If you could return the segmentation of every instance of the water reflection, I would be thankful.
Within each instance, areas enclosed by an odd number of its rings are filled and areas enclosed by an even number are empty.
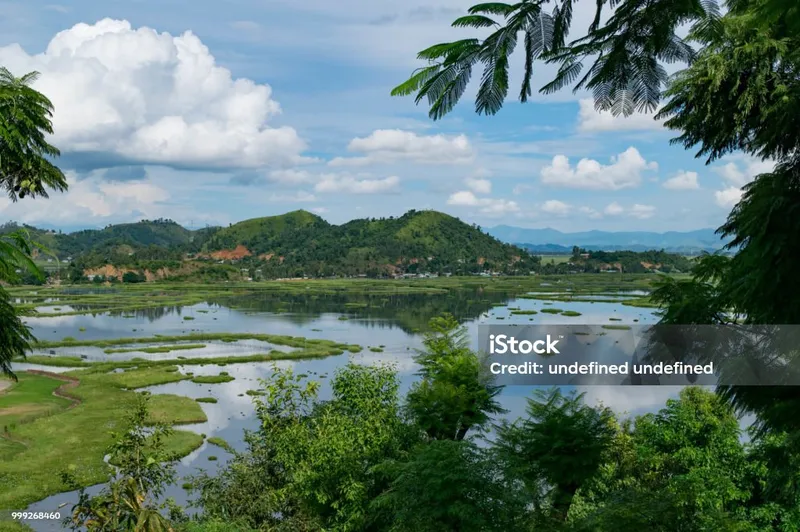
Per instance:
[[[327,295],[313,294],[263,294],[213,299],[197,305],[154,308],[104,314],[28,318],[34,333],[41,340],[59,340],[68,336],[87,340],[186,334],[197,332],[263,333],[325,339],[362,345],[363,352],[310,360],[278,361],[278,367],[290,367],[321,383],[320,398],[330,397],[330,381],[336,370],[348,362],[392,364],[398,372],[403,395],[415,380],[414,350],[421,347],[422,332],[432,317],[449,312],[467,326],[475,349],[478,345],[477,327],[485,323],[608,324],[612,318],[623,324],[656,322],[652,309],[629,307],[613,301],[568,301],[548,302],[530,299],[515,299],[512,294],[474,290],[443,294],[365,295],[348,293]],[[148,388],[152,394],[171,393],[195,398],[214,397],[218,403],[199,403],[209,419],[204,423],[177,427],[224,439],[237,450],[244,450],[244,430],[256,430],[258,424],[252,398],[247,392],[258,388],[258,382],[272,373],[275,363],[228,364],[224,369],[236,380],[218,384],[198,384],[187,380]],[[679,387],[587,387],[589,402],[601,401],[621,413],[636,414],[662,407],[667,398],[678,396]],[[195,474],[200,470],[214,471],[225,464],[229,456],[226,451],[207,442],[177,465],[180,478]],[[524,415],[527,399],[534,389],[529,386],[512,386],[504,389],[499,399],[512,418]],[[215,354],[266,352],[262,342],[244,341],[223,345],[210,341],[202,352]],[[69,504],[60,510],[63,516],[78,497],[75,492],[58,494],[31,505],[28,511],[52,511],[65,502]],[[94,360],[118,356],[144,356],[140,353],[108,355],[100,348],[77,347],[56,350],[59,355],[83,355]],[[217,366],[182,365],[180,371],[197,375],[220,373]],[[186,504],[189,498],[179,481],[166,492],[180,504]],[[27,524],[37,531],[63,530],[58,523],[31,520]],[[543,313],[542,309],[555,307],[580,313],[579,318]],[[157,356],[171,358],[198,355],[175,351]],[[384,346],[382,352],[370,352],[368,346]],[[520,311],[538,311],[534,314],[513,314]],[[21,370],[32,366],[17,364],[14,368]],[[218,457],[217,461],[208,460],[211,455]]]

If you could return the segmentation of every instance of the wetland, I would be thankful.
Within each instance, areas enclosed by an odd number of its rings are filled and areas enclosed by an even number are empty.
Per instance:
[[[258,427],[253,399],[260,394],[260,382],[277,367],[292,367],[297,373],[319,382],[322,398],[331,393],[328,384],[335,371],[350,362],[392,365],[406,390],[414,380],[417,369],[412,359],[430,319],[448,311],[466,326],[476,346],[478,324],[502,323],[572,324],[651,323],[658,319],[646,298],[655,275],[575,275],[562,277],[448,278],[405,281],[339,280],[207,285],[146,284],[129,287],[17,287],[10,290],[16,304],[30,312],[26,320],[38,340],[27,359],[14,361],[13,369],[21,378],[0,393],[0,507],[45,511],[74,504],[76,492],[66,492],[57,472],[67,470],[92,492],[107,478],[106,449],[137,392],[151,395],[151,420],[175,426],[167,447],[180,457],[179,478],[222,467],[234,451],[244,449],[244,432]],[[659,406],[674,390],[628,390],[591,388],[589,400],[601,400],[620,410],[636,413]],[[511,416],[521,415],[531,390],[517,386],[503,390],[500,400]],[[181,479],[166,493],[180,504],[189,502]],[[34,530],[59,530],[59,524],[28,521]]]

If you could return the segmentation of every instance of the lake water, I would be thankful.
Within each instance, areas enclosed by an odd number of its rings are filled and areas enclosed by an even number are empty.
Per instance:
[[[173,307],[107,315],[41,316],[27,320],[39,340],[59,340],[69,336],[82,339],[105,339],[185,334],[195,332],[262,333],[325,339],[364,346],[364,351],[320,359],[238,364],[229,364],[223,369],[236,379],[222,384],[198,384],[186,381],[145,388],[155,394],[167,393],[193,397],[216,397],[217,403],[200,403],[208,418],[208,422],[178,428],[223,438],[238,450],[244,450],[243,431],[256,429],[258,423],[251,398],[245,392],[259,387],[258,381],[269,376],[274,365],[292,368],[322,382],[320,397],[329,397],[329,382],[335,371],[349,361],[364,363],[390,363],[397,368],[403,394],[415,379],[414,350],[421,347],[422,336],[416,330],[433,316],[448,310],[465,324],[476,347],[478,325],[495,323],[599,325],[610,324],[654,323],[657,319],[652,309],[624,306],[611,298],[590,302],[543,301],[530,299],[510,299],[500,294],[467,294],[458,299],[451,296],[399,296],[383,297],[370,301],[370,307],[360,308],[345,296],[293,298],[247,297],[232,301],[204,303],[188,307]],[[207,347],[160,354],[132,353],[105,354],[101,348],[84,347],[54,349],[57,355],[85,355],[89,360],[133,358],[166,358],[208,356],[233,356],[267,352],[271,349],[292,349],[251,340],[235,342],[200,342]],[[678,395],[679,388],[666,386],[621,387],[591,386],[585,388],[588,402],[601,401],[619,413],[637,414],[662,408],[667,398]],[[180,461],[178,472],[181,478],[202,470],[212,471],[224,465],[230,455],[221,448],[206,443]],[[523,415],[532,387],[514,386],[503,389],[500,401],[512,419]],[[27,511],[53,511],[66,502],[59,512],[66,516],[77,495],[71,492],[52,496],[30,506]],[[580,317],[567,317],[539,312],[536,316],[512,314],[509,308],[540,311],[548,307],[580,312]],[[181,366],[181,372],[198,375],[219,373],[220,367],[210,366]],[[166,493],[180,504],[188,502],[180,481]],[[29,521],[31,527],[39,531],[62,530],[57,522]],[[369,351],[369,346],[384,346],[379,354]],[[21,370],[34,366],[19,363],[15,368]],[[102,486],[94,486],[89,492],[97,492]],[[217,461],[208,461],[211,455],[219,457]],[[50,371],[64,368],[42,367]]]

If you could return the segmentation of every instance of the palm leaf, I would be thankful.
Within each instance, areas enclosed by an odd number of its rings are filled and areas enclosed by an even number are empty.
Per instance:
[[[467,15],[469,16],[464,16],[457,19],[450,25],[453,27],[466,27],[483,28],[499,25],[492,19],[482,15]]]
[[[483,14],[506,15],[513,11],[516,6],[504,3],[483,3],[472,6],[468,11],[471,14],[483,13]]]
[[[391,90],[391,96],[406,96],[411,94],[418,90],[423,84],[440,70],[441,66],[437,64],[419,69],[407,80]]]

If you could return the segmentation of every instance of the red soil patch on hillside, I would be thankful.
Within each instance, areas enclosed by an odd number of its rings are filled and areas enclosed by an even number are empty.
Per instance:
[[[245,246],[240,244],[232,250],[222,250],[213,252],[209,255],[213,258],[219,260],[239,260],[252,255],[252,254]]]

